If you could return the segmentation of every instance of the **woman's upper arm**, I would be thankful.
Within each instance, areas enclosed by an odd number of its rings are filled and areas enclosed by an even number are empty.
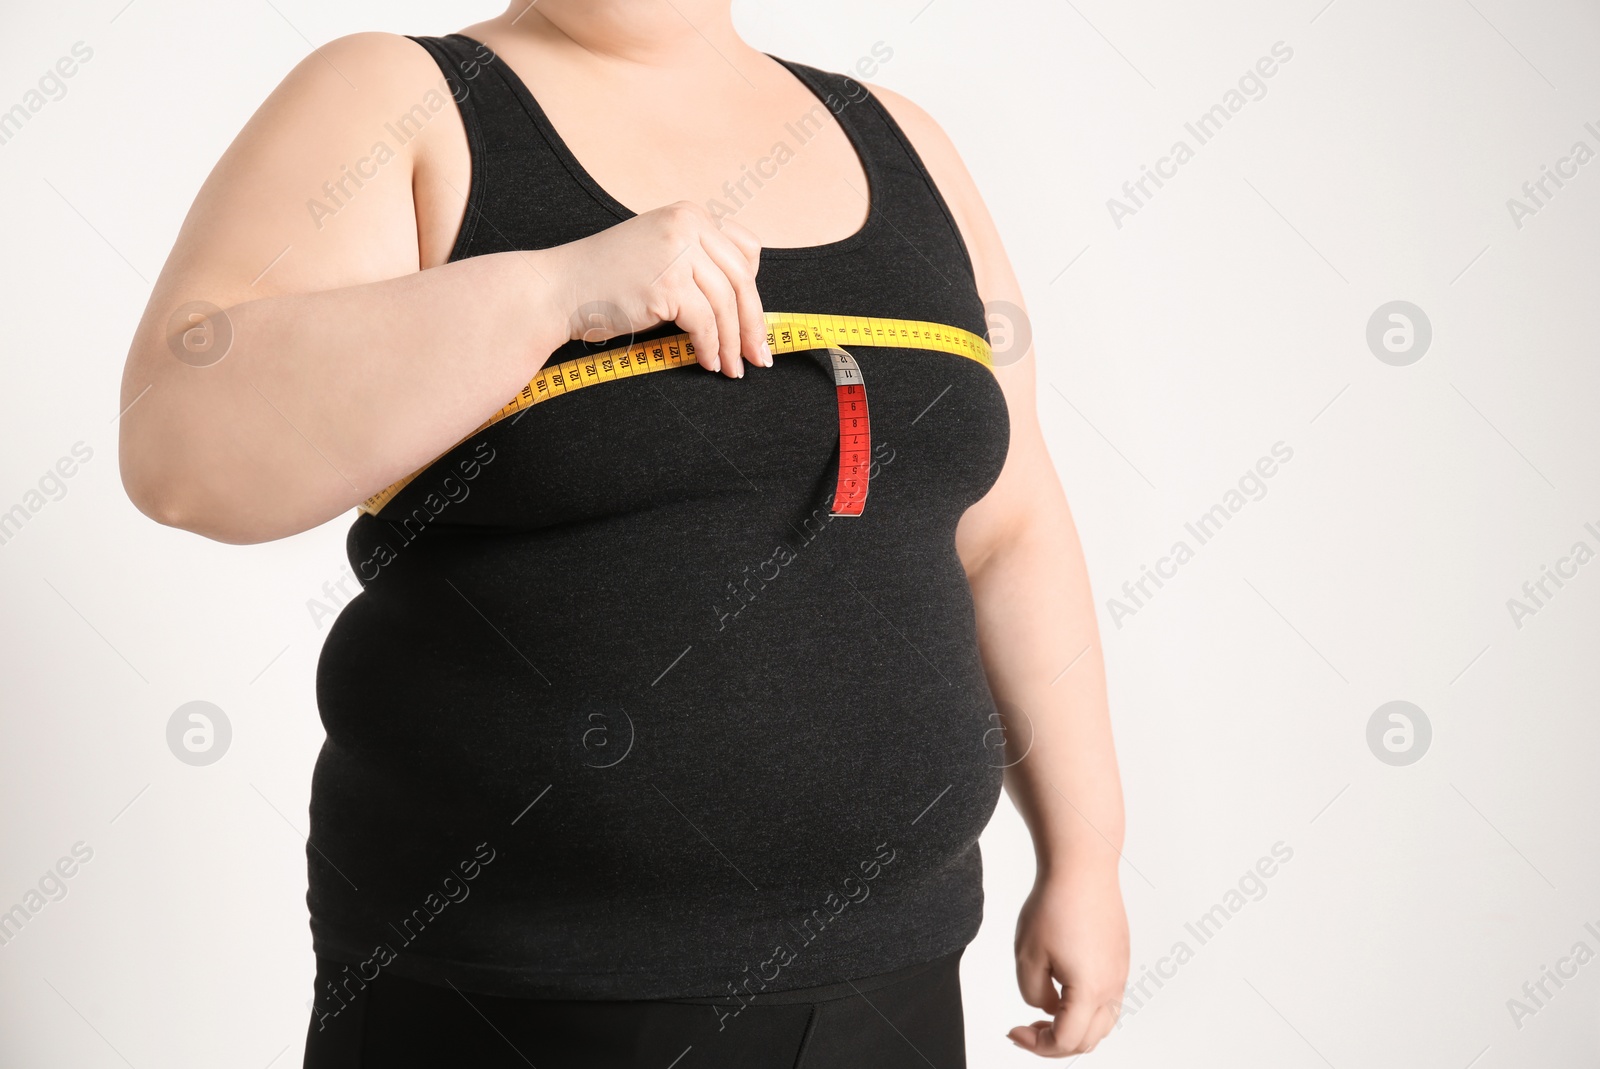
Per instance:
[[[978,293],[992,313],[990,319],[1026,345],[1025,352],[1007,351],[1001,344],[994,371],[1006,398],[1011,430],[1009,449],[1002,472],[989,493],[967,511],[957,529],[957,548],[969,574],[1007,537],[1020,531],[1035,511],[1052,503],[1065,505],[1061,489],[1043,439],[1036,408],[1036,365],[1022,292],[990,214],[954,144],[928,113],[898,93],[868,84],[870,91],[881,100],[911,141],[935,181],[960,230],[972,260]]]
[[[123,404],[163,373],[175,373],[168,350],[169,319],[179,306],[198,300],[223,309],[256,298],[311,292],[385,279],[418,270],[418,230],[411,186],[419,143],[452,137],[465,143],[458,120],[427,124],[427,139],[399,140],[401,117],[418,104],[431,117],[429,94],[454,111],[454,104],[431,57],[415,43],[395,34],[361,33],[331,41],[299,63],[260,106],[216,164],[197,195],[157,280],[130,354]]]

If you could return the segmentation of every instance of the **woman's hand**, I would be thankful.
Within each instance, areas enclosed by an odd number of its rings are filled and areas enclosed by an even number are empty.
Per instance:
[[[1129,931],[1116,870],[1077,870],[1038,878],[1019,915],[1015,944],[1019,988],[1026,1002],[1052,1015],[1053,1019],[1015,1028],[1007,1034],[1017,1045],[1045,1057],[1061,1057],[1089,1052],[1110,1032],[1120,1011],[1129,967]],[[1060,983],[1059,995],[1052,980]]]
[[[700,365],[731,377],[741,377],[744,360],[771,367],[772,356],[766,344],[766,321],[754,280],[759,266],[760,243],[748,229],[728,218],[719,223],[703,208],[686,200],[640,214],[591,236],[545,251],[558,275],[556,290],[568,301],[567,309],[605,308],[599,319],[614,320],[606,336],[647,329],[663,322],[674,322],[690,335]],[[572,339],[586,338],[598,324],[585,323],[581,315],[573,317]]]

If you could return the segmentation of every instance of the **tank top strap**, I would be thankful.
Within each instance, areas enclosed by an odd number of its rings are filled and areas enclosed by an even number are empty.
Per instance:
[[[577,240],[614,224],[625,216],[607,203],[562,141],[515,71],[488,45],[461,34],[410,37],[433,56],[449,84],[467,136],[473,169],[465,216],[450,259],[517,248],[542,248]]]
[[[493,114],[495,106],[492,100],[487,102],[490,115],[483,115],[484,96],[493,96],[494,81],[483,77],[484,65],[498,60],[495,54],[483,46],[460,36],[438,37],[406,35],[430,54],[442,72],[451,97],[457,107],[469,148],[469,156],[472,162],[470,187],[461,224],[449,260],[459,259],[472,244],[482,217],[482,205],[487,177],[482,163],[487,157],[485,141],[496,134]]]
[[[504,65],[497,54],[486,45],[459,34],[445,36],[407,36],[430,53],[441,70],[471,134],[493,135],[498,124],[509,119],[513,121],[522,116],[522,110],[512,94],[505,89],[505,79],[498,69]]]
[[[902,245],[909,242],[931,266],[951,264],[951,256],[968,284],[974,279],[971,257],[955,218],[931,174],[905,132],[876,95],[849,75],[820,69],[768,53],[815,91],[854,143],[871,186],[870,213],[889,225],[875,228],[880,240]]]

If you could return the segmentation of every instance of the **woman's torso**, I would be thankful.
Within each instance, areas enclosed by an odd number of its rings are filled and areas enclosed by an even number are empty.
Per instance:
[[[990,371],[969,358],[908,348],[855,349],[865,381],[875,463],[862,516],[828,517],[838,438],[833,385],[822,362],[793,353],[736,381],[691,366],[554,398],[469,438],[348,534],[349,561],[365,587],[332,627],[319,665],[318,698],[327,737],[313,780],[309,902],[317,950],[362,966],[488,992],[574,998],[651,998],[724,994],[730,986],[807,987],[933,959],[971,941],[982,913],[979,837],[1002,785],[993,706],[978,652],[970,589],[953,541],[957,520],[997,479],[1010,436],[1004,398]],[[845,77],[787,65],[812,98],[775,137],[799,156],[816,148],[798,135],[840,123],[859,155],[870,206],[857,228],[819,246],[764,249],[757,283],[767,310],[930,320],[984,334],[984,316],[961,237],[920,161],[881,105]],[[472,197],[450,258],[568,243],[620,222],[630,211],[588,172],[505,62],[459,36],[426,42],[455,79],[473,164],[456,188]],[[574,342],[550,362],[580,354]]]

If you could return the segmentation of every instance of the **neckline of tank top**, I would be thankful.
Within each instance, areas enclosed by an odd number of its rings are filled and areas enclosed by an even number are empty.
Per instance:
[[[822,103],[844,132],[858,160],[867,181],[868,212],[865,220],[855,232],[837,241],[808,246],[762,246],[761,259],[822,257],[852,251],[873,239],[881,228],[883,211],[881,197],[884,185],[864,134],[855,124],[855,117],[842,118],[849,106],[835,114],[829,106],[824,91],[794,64],[770,53],[762,53],[786,69]],[[499,65],[501,75],[573,177],[606,209],[623,221],[639,215],[607,191],[576,156],[521,77],[510,65],[502,61]],[[465,34],[450,35],[492,52],[489,46]]]

